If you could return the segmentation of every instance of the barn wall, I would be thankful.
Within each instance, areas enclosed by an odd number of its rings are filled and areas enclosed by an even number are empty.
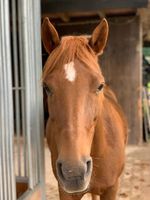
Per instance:
[[[105,52],[100,61],[103,72],[106,78],[106,81],[115,92],[117,95],[119,101],[122,106],[127,118],[128,123],[129,127],[129,143],[136,144],[141,142],[142,138],[142,122],[141,99],[142,74],[142,31],[140,20],[138,16],[131,17],[124,17],[126,18],[118,17],[110,20],[109,24],[110,26],[110,32],[107,46]]]

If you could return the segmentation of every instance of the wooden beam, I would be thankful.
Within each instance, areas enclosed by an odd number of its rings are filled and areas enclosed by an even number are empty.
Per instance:
[[[79,21],[75,22],[62,23],[58,23],[55,25],[56,29],[58,32],[60,36],[69,35],[91,35],[91,34],[94,29],[98,24],[100,22],[100,18],[99,20],[88,21],[84,22]]]
[[[82,11],[80,12],[91,11],[98,11],[104,9],[108,9],[133,8],[140,8],[147,7],[148,5],[148,0],[91,0],[75,0],[77,1],[72,0],[68,1],[69,0],[42,0],[42,13],[56,13],[63,12],[77,12]]]
[[[18,198],[28,190],[28,180],[29,182],[28,178],[21,177],[17,177],[16,180],[16,188],[17,198]]]
[[[17,197],[18,198],[22,196],[22,194],[24,194],[28,189],[28,184],[27,183],[23,183],[19,182],[21,183],[16,183]]]

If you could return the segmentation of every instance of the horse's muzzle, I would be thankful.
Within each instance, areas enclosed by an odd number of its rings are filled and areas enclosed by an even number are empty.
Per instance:
[[[78,162],[74,162],[74,164],[68,161],[57,160],[56,166],[57,170],[57,172],[58,180],[62,188],[68,193],[74,193],[81,192],[87,189],[90,181],[92,170],[92,160],[93,159],[89,158],[85,160],[87,161]]]

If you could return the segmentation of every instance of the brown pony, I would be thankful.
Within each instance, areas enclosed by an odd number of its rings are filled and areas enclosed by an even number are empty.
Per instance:
[[[125,120],[116,98],[112,91],[106,86],[104,78],[98,64],[97,56],[102,54],[107,40],[108,32],[108,23],[104,18],[93,32],[91,38],[87,38],[84,36],[70,36],[64,37],[60,40],[56,30],[50,22],[48,18],[45,18],[42,27],[42,37],[44,46],[49,55],[44,68],[43,75],[43,83],[48,96],[48,103],[49,117],[46,128],[46,134],[48,143],[51,153],[53,172],[58,181],[60,198],[62,200],[80,200],[84,194],[88,192],[92,194],[92,199],[111,200],[115,200],[118,186],[118,179],[123,169],[124,163],[124,153],[127,136],[127,128]]]

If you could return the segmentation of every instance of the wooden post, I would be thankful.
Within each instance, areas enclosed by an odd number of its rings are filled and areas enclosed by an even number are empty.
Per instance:
[[[109,35],[108,44],[100,61],[103,73],[106,78],[106,81],[116,94],[118,98],[119,102],[122,106],[127,118],[129,127],[129,136],[128,143],[133,144],[139,144],[142,140],[142,100],[141,96],[142,90],[142,32],[140,20],[139,16],[133,16],[131,17],[119,17],[111,18],[109,22],[110,27],[110,31]]]

